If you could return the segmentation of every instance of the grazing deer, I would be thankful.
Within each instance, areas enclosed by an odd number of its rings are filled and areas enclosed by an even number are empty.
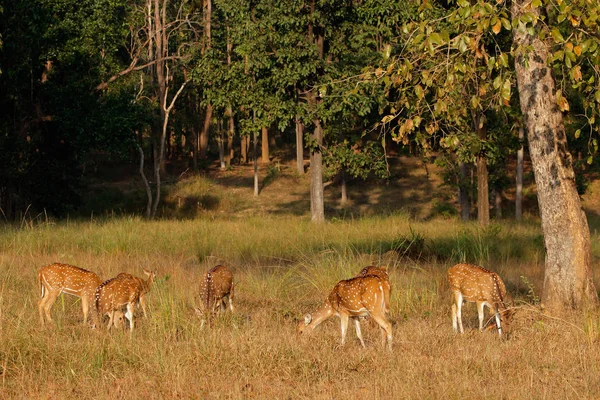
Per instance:
[[[363,268],[357,276],[359,277],[363,277],[369,275],[374,275],[387,280],[389,281],[389,275],[386,267],[367,266]]]
[[[356,333],[362,346],[365,347],[360,328],[359,317],[371,316],[380,325],[382,342],[384,346],[387,338],[388,349],[392,351],[392,327],[386,316],[389,296],[389,282],[375,275],[368,275],[363,277],[357,277],[339,282],[333,289],[325,302],[313,315],[307,313],[302,321],[297,324],[297,334],[310,333],[323,322],[333,316],[339,316],[341,323],[341,341],[344,345],[349,318],[354,321]]]
[[[234,291],[233,273],[225,265],[217,265],[205,274],[201,281],[198,299],[200,307],[196,308],[197,313],[201,316],[202,320],[201,325],[203,327],[206,319],[219,311],[225,312],[227,303],[232,313],[234,309],[233,303]]]
[[[127,273],[119,273],[116,277],[127,277],[136,280],[142,289],[140,295],[138,304],[141,306],[145,318],[147,318],[147,315],[145,299],[146,294],[150,291],[151,287],[156,276],[156,271],[149,271],[143,270],[144,274],[147,276],[147,280],[145,282],[143,279],[139,278]]]
[[[483,331],[484,306],[487,306],[493,312],[499,335],[502,335],[501,319],[508,323],[508,321],[512,315],[507,308],[505,301],[509,299],[507,295],[505,284],[497,274],[479,266],[461,263],[454,266],[449,269],[447,275],[448,281],[454,297],[454,302],[452,306],[452,318],[453,328],[456,333],[460,328],[460,333],[464,333],[461,312],[463,301],[475,302],[477,306],[479,322],[479,329]]]
[[[51,323],[53,322],[50,314],[50,310],[57,298],[61,293],[65,293],[82,298],[81,302],[83,313],[83,324],[86,325],[89,310],[93,303],[94,295],[96,289],[102,282],[98,275],[90,271],[75,266],[59,263],[55,263],[50,265],[42,267],[38,274],[38,284],[41,294],[41,298],[38,303],[38,309],[41,323],[43,326],[46,320]]]
[[[99,326],[103,315],[108,314],[109,318],[108,329],[110,330],[113,325],[117,327],[117,320],[114,319],[119,316],[119,312],[126,308],[125,318],[129,320],[131,332],[134,328],[134,313],[135,305],[140,302],[140,298],[149,291],[155,277],[157,273],[144,270],[144,272],[149,278],[145,281],[128,273],[122,273],[117,276],[102,283],[97,289],[95,293],[96,324]]]
[[[389,300],[391,293],[392,287],[388,272],[386,267],[367,266],[362,269],[356,277],[364,277],[368,275],[374,275],[384,280],[384,285],[387,286],[387,290],[384,291],[385,296],[385,300],[386,310],[389,310]],[[365,319],[368,317],[360,317]],[[370,324],[373,324],[372,319]]]

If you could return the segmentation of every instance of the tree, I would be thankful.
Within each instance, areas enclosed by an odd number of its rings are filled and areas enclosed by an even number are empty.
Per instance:
[[[471,93],[469,109],[480,110],[482,104],[503,106],[509,104],[513,79],[509,54],[502,38],[510,38],[513,46],[514,64],[521,107],[527,131],[529,148],[538,189],[538,198],[547,253],[543,300],[548,307],[559,310],[581,307],[598,301],[591,277],[589,231],[576,189],[575,179],[562,113],[570,109],[563,88],[556,88],[553,72],[562,78],[561,87],[570,83],[584,94],[583,106],[590,131],[597,131],[597,118],[600,93],[593,83],[598,81],[597,63],[600,53],[597,32],[600,7],[597,3],[584,1],[577,2],[547,1],[545,10],[540,0],[527,1],[497,2],[459,0],[455,8],[435,8],[428,2],[421,3],[421,22],[405,25],[404,32],[409,36],[407,49],[416,49],[417,56],[395,59],[398,71],[392,82],[399,94],[396,109],[409,109],[409,115],[400,121],[397,130],[398,138],[421,126],[424,113],[418,113],[419,107],[431,110],[429,121],[424,130],[431,134],[450,122],[460,127],[461,109],[446,113],[452,105],[461,104],[458,97],[451,103],[448,96],[475,79],[479,80],[478,90]],[[444,131],[444,143],[459,143],[461,138]],[[465,59],[480,60],[482,68],[471,69]],[[393,110],[384,120],[388,122],[402,114]],[[441,88],[432,89],[432,82],[444,82]],[[447,60],[440,69],[440,59]],[[570,34],[567,41],[561,32]],[[441,72],[446,79],[440,79]]]
[[[515,49],[515,65],[520,101],[528,137],[529,149],[535,176],[546,251],[546,262],[543,299],[545,306],[558,310],[577,308],[587,305],[595,305],[599,300],[592,280],[589,227],[577,191],[571,155],[568,151],[566,134],[562,114],[567,108],[557,89],[550,65],[552,58],[549,43],[545,38],[549,33],[542,21],[542,8],[521,0],[515,0],[511,8],[513,20],[517,22],[513,38]],[[598,29],[598,25],[593,21],[586,27]],[[570,15],[577,22],[577,14]],[[560,33],[554,33],[559,42]]]

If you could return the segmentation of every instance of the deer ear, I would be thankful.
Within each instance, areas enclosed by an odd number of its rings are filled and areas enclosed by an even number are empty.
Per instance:
[[[382,271],[387,272],[387,266],[382,266],[381,269]]]
[[[311,314],[308,314],[308,313],[304,315],[304,321],[305,325],[309,325],[311,323],[312,319],[312,318]]]

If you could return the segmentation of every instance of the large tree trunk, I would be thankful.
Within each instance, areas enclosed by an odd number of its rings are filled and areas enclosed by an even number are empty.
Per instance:
[[[304,128],[304,124],[300,120],[298,116],[296,118],[296,161],[297,171],[300,176],[304,175],[303,145]]]
[[[310,163],[310,188],[311,210],[311,219],[315,222],[320,222],[324,221],[324,192],[322,175],[323,169],[322,163],[323,159],[322,155],[323,131],[320,121],[318,119],[314,121],[315,125],[313,136],[316,146],[315,148],[311,150]]]
[[[470,212],[471,202],[469,194],[469,178],[467,175],[467,166],[465,162],[461,161],[459,163],[459,194],[458,194],[461,211],[461,217],[463,221],[468,221],[470,218]]]
[[[515,67],[521,107],[527,131],[530,153],[537,189],[546,252],[544,286],[542,301],[547,308],[557,311],[580,308],[589,305],[597,305],[598,297],[592,279],[590,247],[590,235],[587,220],[582,208],[576,188],[575,179],[571,156],[568,150],[562,113],[557,106],[555,98],[555,83],[547,62],[550,55],[548,45],[539,38],[540,29],[544,29],[541,22],[538,22],[532,35],[525,30],[515,29],[513,41],[516,50]],[[513,21],[519,17],[528,0],[514,0],[512,7]],[[540,8],[527,7],[527,12],[534,14],[534,21],[540,17]]]
[[[269,131],[267,127],[262,127],[262,131],[261,144],[262,148],[261,157],[261,161],[264,163],[269,163],[270,159],[269,158]]]
[[[522,202],[523,180],[523,168],[524,148],[522,144],[524,136],[524,128],[521,126],[518,131],[519,143],[520,141],[521,145],[517,153],[516,185],[515,215],[517,221],[522,221]]]

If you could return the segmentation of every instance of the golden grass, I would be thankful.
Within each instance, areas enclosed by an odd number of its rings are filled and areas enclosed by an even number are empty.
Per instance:
[[[541,315],[533,306],[524,306],[517,316],[509,339],[499,339],[494,332],[478,333],[475,306],[466,305],[463,318],[467,332],[462,336],[453,334],[449,315],[450,297],[445,279],[445,269],[463,257],[498,271],[515,297],[522,302],[533,301],[521,276],[529,280],[536,295],[541,291],[543,257],[536,224],[504,225],[486,231],[445,219],[418,223],[400,215],[314,225],[298,217],[146,222],[136,218],[40,225],[25,229],[3,228],[0,235],[0,398],[24,398],[420,398],[596,398],[600,396],[600,314],[593,312],[556,319]],[[133,337],[121,332],[92,331],[82,326],[80,304],[68,295],[57,301],[51,311],[57,326],[40,329],[36,307],[38,296],[35,278],[38,267],[56,261],[67,262],[96,271],[105,279],[125,270],[140,276],[142,268],[158,269],[160,275],[148,297],[150,318],[144,319],[138,311]],[[341,348],[338,319],[323,323],[310,338],[295,338],[296,318],[318,306],[337,281],[355,274],[368,263],[390,263],[393,286],[390,317],[394,325],[394,354],[389,354],[380,347],[378,330],[371,323],[362,323],[367,348],[362,350],[351,328],[347,345]],[[198,278],[209,268],[222,261],[231,264],[236,280],[235,314],[219,317],[211,328],[201,329],[193,310]],[[425,238],[427,258],[417,260],[390,258],[389,246],[395,239],[411,237],[415,232]]]

